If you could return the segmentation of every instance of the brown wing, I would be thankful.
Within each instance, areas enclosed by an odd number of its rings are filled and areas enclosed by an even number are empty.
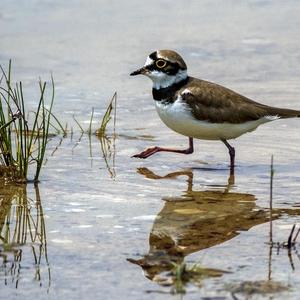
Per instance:
[[[214,123],[221,123],[225,122],[232,123],[239,123],[256,120],[266,116],[295,117],[300,117],[300,112],[292,110],[272,107],[258,103],[222,86],[202,80],[191,78],[188,84],[180,91],[182,92],[187,89],[182,95],[182,97],[189,105],[195,118],[199,120],[205,120]]]

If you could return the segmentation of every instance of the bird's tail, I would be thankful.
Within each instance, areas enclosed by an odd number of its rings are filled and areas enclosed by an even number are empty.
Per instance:
[[[268,107],[267,106],[267,111],[269,115],[273,116],[277,116],[281,118],[296,118],[300,117],[300,111],[298,110],[288,109],[284,108]]]

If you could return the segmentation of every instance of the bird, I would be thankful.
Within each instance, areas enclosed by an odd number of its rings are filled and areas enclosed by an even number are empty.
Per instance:
[[[144,75],[150,78],[153,82],[152,93],[157,113],[166,126],[176,132],[189,138],[189,145],[187,149],[176,149],[160,147],[156,146],[145,150],[140,153],[133,155],[133,157],[145,159],[158,152],[169,152],[185,154],[190,154],[194,152],[194,139],[211,140],[217,140],[223,142],[228,150],[230,158],[230,170],[233,174],[235,163],[235,148],[227,141],[235,139],[244,134],[255,130],[259,125],[283,118],[293,118],[300,117],[300,110],[273,107],[252,100],[230,89],[218,84],[204,80],[189,76],[187,72],[187,65],[181,56],[176,52],[172,50],[157,50],[150,54],[147,58],[144,66],[135,71],[130,74],[131,76],[140,75]]]

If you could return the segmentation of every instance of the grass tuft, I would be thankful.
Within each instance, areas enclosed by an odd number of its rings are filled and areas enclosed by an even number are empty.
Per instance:
[[[95,131],[92,130],[92,126],[94,118],[94,114],[95,110],[93,106],[92,109],[88,128],[85,130],[76,117],[73,114],[73,119],[79,128],[81,133],[82,134],[86,134],[91,137],[94,133],[97,137],[101,138],[106,136],[106,133],[107,127],[111,119],[113,118],[113,130],[115,135],[116,119],[117,92],[115,92],[112,97],[107,107],[104,115],[102,118],[101,123],[99,128]],[[61,130],[62,129],[63,129],[62,125],[57,122]],[[112,112],[114,112],[114,114],[112,117]],[[64,133],[67,131],[63,131]]]
[[[114,111],[114,115],[113,120],[114,118],[114,123],[113,125],[115,130],[116,120],[116,114],[117,96],[117,92],[115,92],[109,103],[105,113],[102,119],[101,125],[100,128],[96,131],[96,135],[99,137],[105,136],[106,132],[106,128],[108,124],[112,117],[111,116],[113,109]]]
[[[172,263],[173,267],[170,273],[172,286],[171,293],[176,294],[185,294],[186,290],[185,288],[189,283],[193,283],[198,286],[201,286],[203,280],[210,277],[221,277],[225,273],[229,273],[229,272],[221,270],[209,268],[205,268],[198,264],[194,264],[190,265],[184,262],[179,263]]]
[[[34,175],[32,181],[38,182],[44,159],[47,144],[49,140],[49,131],[53,114],[52,114],[55,92],[55,87],[53,78],[51,75],[51,99],[47,104],[45,98],[47,83],[39,79],[39,97],[37,106],[33,113],[29,113],[26,109],[22,82],[12,83],[11,61],[9,61],[8,69],[6,72],[1,65],[2,79],[0,83],[0,165],[9,169],[7,170],[15,169],[15,175],[14,182],[29,182],[28,175],[30,165],[35,165]],[[31,121],[30,116],[33,116]]]

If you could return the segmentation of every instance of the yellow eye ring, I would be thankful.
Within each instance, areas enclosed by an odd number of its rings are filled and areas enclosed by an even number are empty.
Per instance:
[[[161,69],[165,67],[167,63],[167,62],[161,59],[160,59],[156,61],[156,66]]]

